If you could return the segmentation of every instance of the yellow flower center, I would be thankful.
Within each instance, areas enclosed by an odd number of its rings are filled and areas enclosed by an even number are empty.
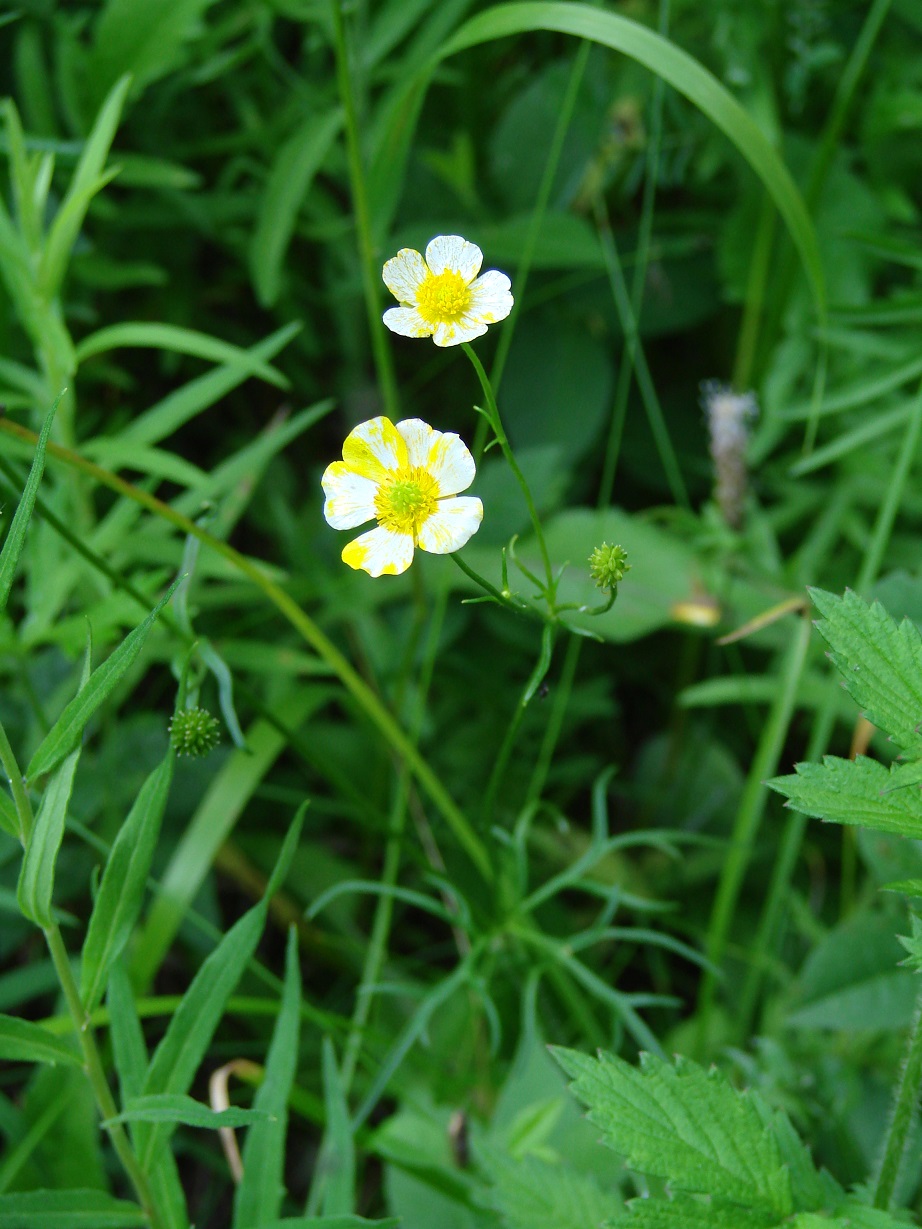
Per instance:
[[[470,287],[459,272],[447,270],[439,274],[430,274],[418,288],[416,296],[416,306],[420,314],[428,324],[437,324],[441,322],[458,320],[468,310],[471,300]]]
[[[428,471],[421,467],[406,466],[381,483],[375,498],[376,517],[380,526],[395,532],[412,535],[415,543],[422,526],[436,510],[439,492],[438,482]]]

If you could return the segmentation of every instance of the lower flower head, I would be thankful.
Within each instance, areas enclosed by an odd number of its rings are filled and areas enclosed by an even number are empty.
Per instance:
[[[376,417],[353,428],[343,445],[343,460],[329,464],[321,480],[325,495],[324,517],[336,529],[352,529],[374,518],[378,525],[346,545],[341,556],[348,565],[375,577],[385,574],[399,575],[409,567],[416,547],[434,554],[447,554],[461,548],[478,529],[482,519],[482,502],[476,497],[456,497],[472,483],[476,469],[471,454],[457,434],[440,432],[418,419],[403,420],[395,425],[385,417]]]
[[[384,312],[384,322],[391,331],[409,337],[432,337],[436,345],[446,347],[469,341],[485,333],[489,325],[508,317],[513,305],[509,277],[493,269],[477,277],[483,258],[481,250],[461,236],[437,236],[427,245],[425,257],[413,249],[402,249],[383,266],[383,281],[401,305]]]
[[[589,557],[589,567],[590,573],[598,588],[608,592],[614,592],[631,565],[627,561],[627,554],[621,546],[604,543],[594,549]]]

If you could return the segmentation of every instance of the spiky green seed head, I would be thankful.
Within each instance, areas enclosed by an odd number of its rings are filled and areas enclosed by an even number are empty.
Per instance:
[[[614,592],[631,565],[627,561],[626,551],[619,545],[611,545],[604,543],[594,549],[589,557],[589,565],[590,573],[597,587],[604,592]]]
[[[169,729],[171,745],[178,755],[201,757],[206,755],[220,743],[220,722],[204,708],[194,707],[179,712],[172,718]]]

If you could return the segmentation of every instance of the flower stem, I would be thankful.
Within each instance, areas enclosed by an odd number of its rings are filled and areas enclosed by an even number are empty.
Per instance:
[[[354,91],[349,68],[350,58],[341,0],[332,0],[330,7],[332,12],[338,86],[344,112],[347,153],[352,199],[358,238],[363,290],[374,359],[386,415],[393,420],[399,417],[399,403],[391,353],[381,319],[379,289],[380,263],[375,256],[369,205],[360,145]]]
[[[98,1108],[104,1120],[114,1118],[119,1112],[107,1081],[93,1032],[71,969],[69,958],[57,925],[53,925],[44,931],[49,952],[65,998],[73,1025],[84,1058],[84,1069],[91,1085]],[[151,1229],[161,1229],[163,1223],[153,1200],[148,1180],[133,1150],[123,1124],[113,1123],[106,1127],[114,1149],[150,1221]]]
[[[0,764],[8,778],[19,822],[19,837],[23,847],[27,845],[32,830],[33,816],[31,807],[18,764],[2,723],[0,723]]]
[[[922,1087],[922,987],[918,995],[905,1058],[894,1102],[893,1109],[874,1195],[874,1207],[885,1211],[889,1208],[905,1147],[909,1130]]]
[[[481,384],[487,404],[487,414],[499,445],[519,484],[523,494],[538,544],[545,573],[546,590],[545,595],[550,607],[553,607],[556,586],[543,530],[529,486],[517,462],[502,423],[496,399],[488,377],[484,368],[472,347],[467,343],[463,343],[462,347],[473,365]]]

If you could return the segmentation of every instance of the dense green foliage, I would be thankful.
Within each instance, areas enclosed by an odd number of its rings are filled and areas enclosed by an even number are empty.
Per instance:
[[[0,766],[0,1228],[307,1229],[591,1229],[600,1225],[890,1228],[922,1215],[918,1153],[922,1039],[918,999],[922,880],[922,599],[915,476],[921,436],[922,17],[914,0],[603,0],[491,4],[483,0],[25,0],[0,14]],[[451,558],[420,545],[406,574],[373,576],[346,566],[325,493],[351,431],[382,415],[458,434],[473,454],[483,524]],[[383,262],[454,234],[512,280],[513,312],[463,348],[387,332]],[[415,470],[397,503],[375,502],[376,519],[416,509]]]

